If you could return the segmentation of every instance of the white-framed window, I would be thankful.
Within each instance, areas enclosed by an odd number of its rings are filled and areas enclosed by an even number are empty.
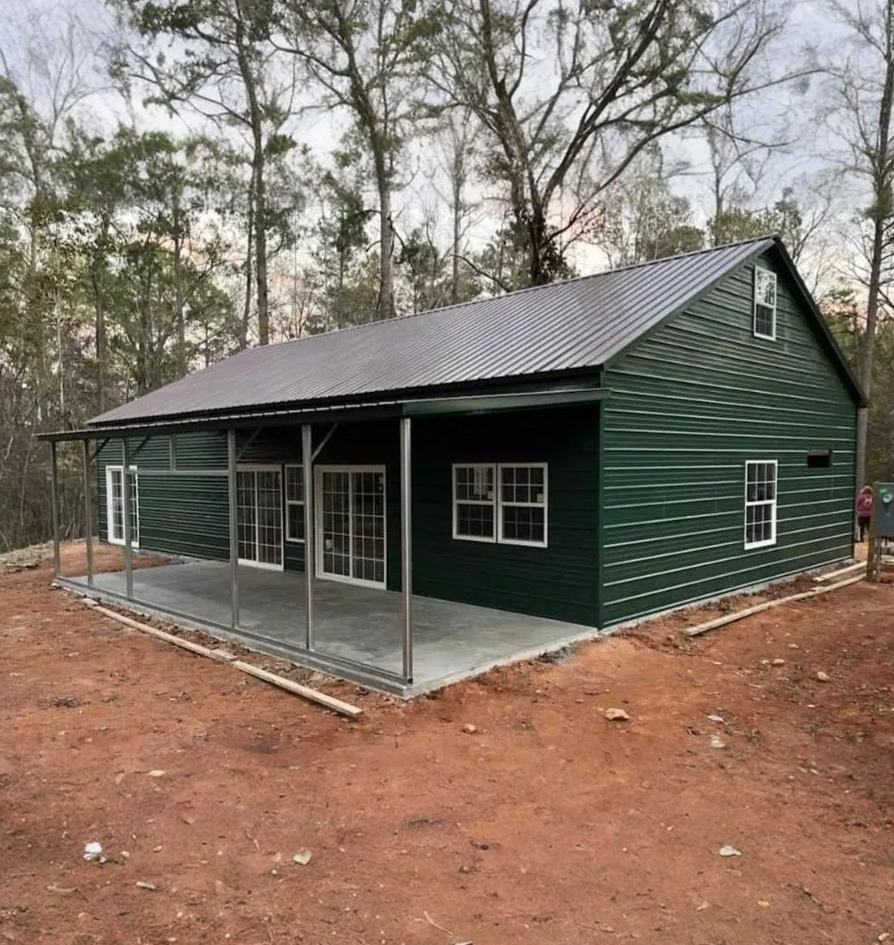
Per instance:
[[[547,543],[547,464],[543,463],[454,464],[452,468],[453,482],[453,539],[545,547]]]
[[[285,500],[286,522],[286,538],[287,542],[303,543],[305,539],[304,496],[304,470],[303,465],[285,465]]]
[[[106,466],[106,500],[107,522],[107,539],[110,544],[125,545],[124,525],[124,483],[123,466]],[[130,474],[128,478],[130,485],[130,515],[131,545],[139,548],[139,492],[137,466],[130,466]]]
[[[453,464],[453,538],[477,541],[492,542],[496,541],[496,497],[495,488],[496,468],[494,464]]]
[[[758,266],[754,272],[754,297],[753,320],[753,333],[755,337],[771,340],[775,340],[776,334],[777,290],[777,278],[776,273]]]
[[[748,549],[768,546],[776,544],[777,506],[777,460],[772,460],[746,461],[745,468],[745,502],[744,547]]]
[[[547,464],[532,464],[516,465],[504,464],[498,466],[499,474],[499,541],[504,543],[543,546],[547,546]]]

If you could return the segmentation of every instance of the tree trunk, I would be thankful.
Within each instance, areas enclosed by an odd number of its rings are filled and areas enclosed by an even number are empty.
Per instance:
[[[864,392],[869,399],[871,393],[874,358],[875,337],[877,328],[884,244],[884,223],[880,216],[874,220],[870,266],[866,321],[859,367],[859,379]],[[864,408],[859,410],[857,420],[856,445],[856,491],[860,490],[867,482],[867,450],[868,410]]]
[[[246,228],[245,281],[245,291],[242,322],[239,343],[241,351],[248,347],[248,342],[253,298],[254,250],[254,237],[255,233],[254,222],[255,213],[254,186],[253,182],[249,189]]]
[[[885,22],[886,55],[885,60],[886,69],[879,104],[877,149],[873,157],[873,195],[874,205],[872,211],[873,228],[871,249],[866,323],[860,362],[860,381],[868,400],[871,394],[875,341],[879,307],[885,246],[885,222],[894,212],[892,205],[891,132],[892,106],[894,102],[894,16],[894,2],[887,0]],[[856,443],[856,492],[866,484],[868,415],[866,408],[858,412]]]
[[[455,161],[453,170],[452,191],[452,205],[453,227],[452,250],[451,293],[451,303],[457,303],[459,296],[459,281],[460,267],[459,260],[462,220],[462,181],[461,170],[458,166],[459,162]]]
[[[269,345],[269,305],[266,222],[266,188],[263,144],[258,127],[255,136],[255,264],[257,286],[257,308],[259,345]]]
[[[93,267],[91,278],[95,299],[95,338],[97,377],[97,406],[99,414],[106,410],[106,384],[105,380],[106,356],[106,339],[104,299],[97,269]]]
[[[252,163],[252,188],[253,202],[255,275],[257,290],[258,339],[260,345],[267,345],[269,341],[269,304],[267,254],[265,156],[263,132],[263,116],[257,93],[257,79],[251,63],[251,50],[243,31],[243,25],[240,20],[237,24],[237,60],[247,99],[249,124],[251,129],[253,146]]]
[[[380,211],[380,286],[375,318],[381,320],[393,317],[395,312],[393,257],[394,236],[392,223],[391,186],[384,165],[384,158],[376,158]]]

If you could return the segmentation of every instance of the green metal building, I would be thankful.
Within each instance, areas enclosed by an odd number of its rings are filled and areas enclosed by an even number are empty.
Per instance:
[[[50,439],[84,439],[88,466],[97,461],[99,535],[104,541],[227,564],[231,577],[229,630],[239,631],[239,575],[243,568],[304,573],[305,638],[287,649],[306,661],[357,679],[360,661],[331,659],[314,642],[313,588],[323,581],[401,594],[402,662],[390,675],[406,689],[413,681],[413,600],[435,599],[565,622],[581,635],[848,558],[852,553],[856,413],[864,398],[781,241],[767,238],[290,343],[247,351]],[[449,641],[449,621],[436,632]]]

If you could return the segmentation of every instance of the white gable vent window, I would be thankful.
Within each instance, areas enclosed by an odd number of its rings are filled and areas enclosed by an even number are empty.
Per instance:
[[[771,340],[775,340],[776,334],[777,288],[777,278],[775,273],[769,270],[758,267],[755,269],[754,286],[753,332],[755,337]]]

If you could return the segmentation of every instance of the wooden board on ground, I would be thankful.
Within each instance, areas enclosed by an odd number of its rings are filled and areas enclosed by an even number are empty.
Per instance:
[[[784,604],[808,599],[858,582],[864,579],[864,575],[860,574],[834,584],[759,604],[706,622],[683,630],[684,635],[694,637],[744,618]]]

